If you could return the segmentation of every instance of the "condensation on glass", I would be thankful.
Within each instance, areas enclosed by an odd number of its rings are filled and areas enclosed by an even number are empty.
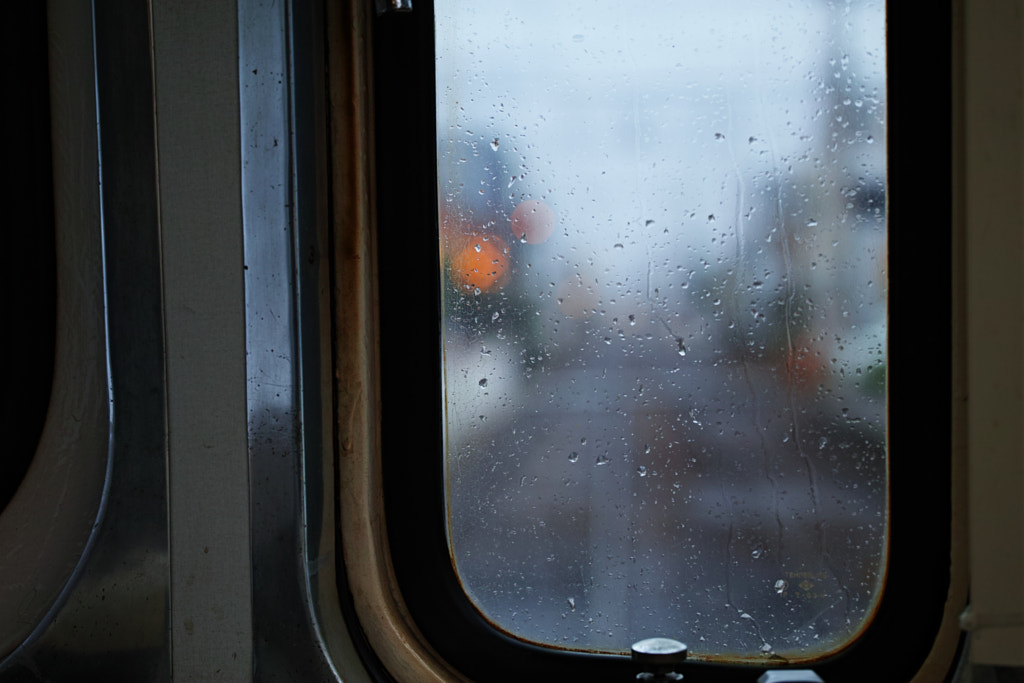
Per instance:
[[[733,0],[669,3],[436,0],[440,266],[443,272],[443,363],[449,543],[455,567],[469,597],[486,619],[520,639],[572,649],[622,653],[643,637],[666,636],[687,642],[695,658],[802,660],[821,656],[847,645],[870,619],[885,577],[887,533],[885,93],[884,2]]]

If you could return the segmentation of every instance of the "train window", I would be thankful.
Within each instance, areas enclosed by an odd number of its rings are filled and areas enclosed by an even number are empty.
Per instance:
[[[951,337],[940,322],[951,318],[950,17],[929,37],[929,60],[898,37],[916,34],[913,13],[881,2],[745,3],[626,8],[617,3],[472,3],[438,0],[378,17],[373,25],[377,280],[380,323],[381,476],[388,550],[400,607],[421,656],[472,680],[520,680],[528,676],[623,680],[637,671],[627,655],[634,641],[659,635],[688,642],[692,661],[682,667],[709,680],[755,680],[765,668],[812,667],[827,680],[907,681],[936,657],[948,664],[956,648],[946,604],[951,588]],[[360,613],[369,643],[392,674],[409,660],[380,654],[383,627],[364,605]],[[877,664],[898,641],[901,657],[879,675]],[[357,611],[368,585],[349,569]],[[343,445],[352,418],[341,403]]]
[[[695,657],[746,660],[816,658],[844,647],[870,620],[884,577],[886,538],[886,215],[884,2],[838,4],[771,2],[627,7],[622,4],[435,1],[440,225],[445,475],[449,541],[457,574],[473,604],[495,626],[527,642],[619,654],[641,636],[685,634]]]
[[[17,26],[17,34],[4,41],[7,63],[20,65],[12,72],[11,92],[16,94],[21,105],[5,113],[7,128],[25,132],[11,139],[10,159],[17,159],[23,170],[3,184],[4,204],[12,214],[9,224],[18,228],[9,231],[2,275],[4,282],[3,291],[8,293],[8,325],[20,333],[9,336],[10,354],[20,362],[12,363],[4,378],[2,431],[8,437],[5,452],[0,461],[0,513],[13,497],[27,470],[37,446],[47,411],[53,374],[56,330],[56,268],[52,178],[50,147],[49,80],[46,34],[46,11],[41,5],[19,9],[9,26]]]

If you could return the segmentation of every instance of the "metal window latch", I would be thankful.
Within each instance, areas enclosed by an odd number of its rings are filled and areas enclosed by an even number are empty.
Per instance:
[[[688,651],[687,646],[681,642],[666,638],[650,638],[638,642],[632,645],[632,660],[642,668],[642,672],[636,675],[636,680],[645,683],[672,683],[683,680],[683,675],[674,671],[675,667],[685,661]]]
[[[412,0],[375,0],[376,12],[378,16],[388,13],[404,12],[408,12],[412,11]]]
[[[814,671],[802,669],[801,670],[794,669],[790,670],[775,670],[766,672],[758,679],[758,683],[823,683],[823,681]]]
[[[643,669],[636,677],[637,681],[644,683],[675,683],[684,679],[683,675],[673,670],[687,659],[688,649],[686,645],[678,641],[666,638],[652,638],[636,642],[632,647],[632,660]],[[814,671],[807,669],[780,669],[767,671],[757,679],[757,683],[825,683]]]

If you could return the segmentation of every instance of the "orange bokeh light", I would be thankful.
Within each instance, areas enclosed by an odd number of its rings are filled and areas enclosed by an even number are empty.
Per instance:
[[[496,237],[491,236],[487,238],[471,239],[460,248],[453,251],[450,263],[451,280],[461,289],[479,290],[483,292],[502,287],[507,281],[509,276],[509,258],[507,245]]]

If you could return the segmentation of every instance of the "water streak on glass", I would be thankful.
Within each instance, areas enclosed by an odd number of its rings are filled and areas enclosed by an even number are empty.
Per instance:
[[[663,3],[436,0],[440,265],[444,274],[443,364],[449,541],[456,568],[470,599],[493,624],[523,640],[582,650],[625,652],[642,637],[666,636],[686,641],[694,658],[807,659],[838,650],[866,625],[881,590],[886,548],[886,207],[884,2],[878,1],[768,0]]]

